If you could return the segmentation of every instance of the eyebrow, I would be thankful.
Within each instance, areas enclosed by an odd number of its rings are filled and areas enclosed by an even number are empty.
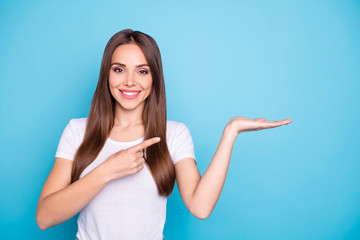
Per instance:
[[[111,66],[116,65],[123,66],[121,67],[126,67],[126,64],[121,63],[117,62],[115,62],[111,64]],[[140,67],[144,67],[145,66],[149,67],[149,65],[147,64],[140,64],[135,66],[139,68]]]

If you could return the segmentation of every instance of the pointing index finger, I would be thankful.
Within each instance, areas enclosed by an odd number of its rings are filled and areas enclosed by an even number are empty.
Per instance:
[[[144,141],[139,144],[136,145],[131,148],[136,152],[146,148],[160,141],[160,138],[158,137],[153,137],[155,138],[151,138]]]

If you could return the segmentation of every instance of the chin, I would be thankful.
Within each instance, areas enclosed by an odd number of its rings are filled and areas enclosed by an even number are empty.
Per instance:
[[[141,107],[141,104],[119,104],[122,109],[127,110],[134,110]]]

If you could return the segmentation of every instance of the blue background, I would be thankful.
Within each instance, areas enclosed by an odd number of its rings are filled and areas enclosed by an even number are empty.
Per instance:
[[[74,239],[77,230],[76,217],[43,232],[36,225],[35,216],[38,197],[54,162],[55,152],[63,130],[71,118],[86,117],[97,82],[103,51],[108,40],[117,31],[127,28],[143,31],[155,38],[161,50],[166,84],[168,119],[183,122],[188,126],[193,137],[200,173],[204,173],[217,147],[225,124],[234,116],[263,117],[268,120],[293,119],[293,123],[278,128],[240,134],[235,143],[228,174],[222,194],[211,216],[206,220],[198,220],[187,211],[176,189],[168,201],[168,211],[164,234],[167,239],[318,239],[360,239],[360,136],[359,119],[360,91],[360,1],[354,1],[96,1],[10,1],[0,1],[0,111],[1,174],[0,225],[1,239]]]

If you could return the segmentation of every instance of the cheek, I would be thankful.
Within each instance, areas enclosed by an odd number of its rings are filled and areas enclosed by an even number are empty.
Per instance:
[[[108,79],[109,82],[109,86],[112,87],[116,85],[117,79],[114,75],[114,73],[113,75],[110,71]]]
[[[109,89],[110,87],[111,91],[113,91],[121,85],[123,81],[123,77],[115,74],[111,74],[110,72],[108,80],[109,85]]]
[[[114,99],[115,97],[115,92],[114,88],[110,85],[109,84],[110,94],[111,94]]]
[[[116,78],[110,76],[112,75],[109,74],[108,82],[111,95],[114,97],[115,97],[115,92],[117,84]]]
[[[150,90],[151,90],[153,82],[151,77],[149,80],[148,78],[147,84],[147,88]]]
[[[151,78],[149,79],[148,79],[145,81],[143,81],[142,87],[145,91],[146,97],[147,97],[151,94],[152,86],[152,82]]]

